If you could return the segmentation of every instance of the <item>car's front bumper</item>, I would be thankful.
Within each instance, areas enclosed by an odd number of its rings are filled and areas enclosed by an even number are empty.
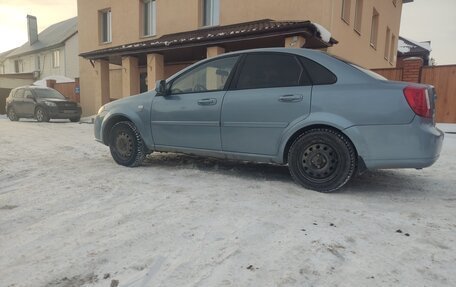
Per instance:
[[[102,129],[102,125],[104,117],[104,113],[103,113],[96,115],[94,122],[94,132],[95,140],[101,143],[105,144],[103,140]]]
[[[80,107],[73,108],[69,109],[62,109],[55,107],[49,107],[47,108],[49,117],[53,119],[64,119],[77,118],[81,117],[82,111]]]

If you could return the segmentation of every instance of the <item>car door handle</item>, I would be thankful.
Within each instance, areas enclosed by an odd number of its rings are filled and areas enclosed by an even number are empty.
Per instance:
[[[215,105],[217,102],[218,101],[214,98],[208,98],[206,99],[202,99],[198,100],[198,105],[202,105],[204,106],[211,105]]]
[[[298,102],[302,101],[303,97],[303,95],[295,95],[292,94],[288,95],[284,95],[279,97],[279,101],[284,102]]]

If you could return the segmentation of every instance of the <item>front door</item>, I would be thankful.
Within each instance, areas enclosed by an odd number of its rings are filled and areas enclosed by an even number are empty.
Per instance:
[[[221,151],[220,130],[220,115],[223,98],[226,93],[227,83],[231,73],[238,60],[238,56],[227,56],[204,63],[189,70],[178,77],[168,84],[169,89],[166,95],[162,96],[159,95],[155,97],[152,103],[151,116],[151,127],[156,146],[162,146],[212,150]]]
[[[221,117],[221,127],[222,151],[231,152],[266,155],[276,155],[285,129],[290,125],[307,117],[310,112],[311,95],[312,87],[309,77],[296,56],[284,53],[255,53],[247,55],[240,67],[240,71],[234,86],[225,96]]]

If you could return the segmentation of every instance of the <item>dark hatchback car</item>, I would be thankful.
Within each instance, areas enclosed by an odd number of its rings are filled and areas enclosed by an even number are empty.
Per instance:
[[[10,121],[17,121],[21,118],[34,118],[40,122],[47,122],[51,119],[68,119],[72,122],[79,122],[81,115],[81,108],[78,103],[71,101],[54,89],[44,87],[32,86],[26,86],[13,89],[6,100],[6,112]]]

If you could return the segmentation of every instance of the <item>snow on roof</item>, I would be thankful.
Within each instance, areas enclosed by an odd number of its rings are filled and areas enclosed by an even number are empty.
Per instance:
[[[13,57],[31,53],[54,47],[63,43],[69,38],[78,32],[77,21],[77,16],[58,23],[54,24],[47,28],[45,30],[38,34],[38,41],[30,45],[28,42],[17,48],[9,54],[8,53],[7,57]]]
[[[74,79],[69,78],[62,76],[56,75],[54,76],[48,76],[40,80],[33,83],[34,86],[42,86],[46,87],[46,80],[56,80],[56,83],[63,83],[74,82]]]
[[[326,28],[321,25],[317,23],[312,22],[312,23],[317,29],[320,34],[320,38],[325,42],[329,43],[331,39],[331,34]]]
[[[401,36],[398,41],[398,51],[401,53],[408,53],[412,51],[413,50],[417,50],[423,49],[429,52],[433,51],[432,50],[430,41],[422,42],[418,42],[405,38]]]

